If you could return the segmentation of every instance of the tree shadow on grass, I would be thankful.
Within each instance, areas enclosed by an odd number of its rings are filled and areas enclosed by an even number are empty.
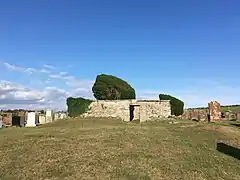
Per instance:
[[[217,143],[217,150],[220,152],[233,157],[239,160],[240,160],[240,149],[230,146],[224,143]]]

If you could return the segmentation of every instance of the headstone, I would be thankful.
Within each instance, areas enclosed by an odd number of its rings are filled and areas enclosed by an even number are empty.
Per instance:
[[[61,113],[60,115],[60,119],[63,119],[67,117],[66,113]]]
[[[211,121],[217,121],[221,120],[220,104],[216,101],[212,101],[208,103],[209,110],[210,120]]]
[[[46,122],[46,116],[44,114],[40,114],[39,117],[39,124],[45,124]]]
[[[240,112],[238,112],[237,115],[237,120],[240,120]]]
[[[59,113],[55,113],[54,116],[54,120],[58,120],[60,117],[59,118]]]
[[[6,126],[11,126],[12,124],[12,113],[5,113],[3,116],[3,124]]]
[[[197,110],[193,110],[191,113],[191,120],[200,121],[199,111]]]
[[[53,120],[53,111],[51,110],[47,110],[46,113],[46,123],[52,122]]]
[[[35,127],[36,125],[36,113],[34,112],[28,112],[27,122],[26,127]]]

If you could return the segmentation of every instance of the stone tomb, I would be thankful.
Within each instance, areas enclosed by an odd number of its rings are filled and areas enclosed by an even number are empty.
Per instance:
[[[35,127],[37,123],[37,117],[35,112],[28,112],[27,119],[27,123],[25,127]]]
[[[143,122],[149,120],[154,120],[162,118],[166,118],[170,116],[171,114],[171,108],[170,101],[168,100],[96,100],[98,101],[93,101],[89,106],[89,110],[81,116],[86,117],[104,117],[119,118],[125,121],[140,120],[140,122]]]

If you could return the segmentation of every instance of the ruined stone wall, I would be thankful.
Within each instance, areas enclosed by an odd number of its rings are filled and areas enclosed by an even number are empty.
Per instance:
[[[130,121],[130,105],[135,106],[134,119],[139,119],[139,116],[141,121],[149,120],[150,119],[163,117],[167,117],[171,115],[171,112],[170,101],[153,101],[123,100],[118,100],[108,101],[102,100],[99,100],[92,102],[89,107],[89,110],[82,116],[89,117],[111,117],[118,118],[122,119],[126,121]]]
[[[117,101],[119,100],[108,101],[102,100],[98,100],[93,102],[89,105],[89,110],[88,112],[84,114],[84,116],[97,117],[109,117],[120,118],[126,120],[130,117],[130,114],[129,107],[132,102],[132,100],[125,100]]]
[[[171,108],[170,101],[165,101],[161,100],[163,101],[138,101],[138,103],[140,106],[140,117],[141,121],[144,121],[152,119],[156,119],[170,116],[171,114]]]

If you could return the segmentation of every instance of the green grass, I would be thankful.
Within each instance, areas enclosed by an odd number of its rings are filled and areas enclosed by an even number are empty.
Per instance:
[[[230,107],[221,107],[221,112],[225,112],[229,110],[235,113],[240,112],[240,106],[234,106]]]
[[[56,179],[88,179],[101,180],[111,179],[132,180],[143,179],[148,180],[155,179],[159,180],[163,179],[168,180],[180,179],[197,180],[209,179],[228,180],[240,179],[240,161],[232,157],[216,151],[216,142],[223,141],[230,145],[237,147],[240,142],[240,131],[239,127],[230,125],[230,122],[211,124],[204,123],[204,124],[187,121],[182,120],[180,124],[170,124],[166,121],[160,122],[152,122],[140,124],[134,123],[127,123],[112,119],[69,119],[67,120],[61,120],[34,128],[17,128],[13,127],[0,130],[0,179],[25,179],[30,180],[47,179],[51,180]]]

